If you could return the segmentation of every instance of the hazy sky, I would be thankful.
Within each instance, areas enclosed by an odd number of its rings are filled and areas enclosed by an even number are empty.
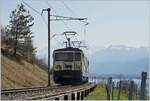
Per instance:
[[[96,47],[106,46],[113,45],[124,45],[136,47],[144,46],[148,46],[149,41],[150,13],[149,15],[150,9],[150,1],[148,0],[126,0],[116,0],[112,1],[108,0],[105,1],[101,0],[81,0],[83,1],[78,0],[74,0],[66,1],[62,2],[62,0],[23,0],[39,12],[41,13],[42,9],[45,8],[51,7],[52,9],[51,13],[54,14],[66,16],[80,17],[84,17],[88,18],[89,25],[87,26],[86,31],[86,35],[84,32],[84,24],[78,21],[66,21],[62,22],[62,21],[51,22],[51,29],[52,33],[61,34],[62,32],[70,30],[75,31],[79,34],[78,36],[81,40],[85,39],[90,48],[94,49]],[[34,33],[35,38],[34,39],[34,43],[38,50],[45,49],[46,49],[47,45],[47,26],[42,19],[42,17],[27,6],[25,4],[25,8],[29,10],[31,14],[34,18],[34,22],[35,24],[32,30]],[[1,8],[1,24],[6,26],[9,22],[9,16],[12,10],[16,8],[17,4],[21,4],[22,0],[1,0],[0,6]],[[51,40],[52,47],[60,48],[62,46],[61,42],[65,41],[64,39],[63,41],[63,36],[57,36]],[[47,21],[47,12],[44,12],[43,15],[44,16],[46,21]]]

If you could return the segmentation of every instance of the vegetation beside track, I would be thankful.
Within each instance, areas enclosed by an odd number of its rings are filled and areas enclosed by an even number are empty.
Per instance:
[[[91,93],[84,99],[87,100],[106,100],[107,98],[106,90],[105,89],[105,85],[102,83],[98,84],[97,86],[92,93]]]
[[[105,84],[103,83],[99,83],[92,93],[91,93],[84,99],[87,100],[107,100],[107,93],[105,88]],[[120,100],[128,100],[128,92],[122,91],[120,93]],[[113,100],[117,100],[118,94],[118,90],[119,92],[118,88],[114,88],[113,95]],[[133,93],[133,100],[139,100],[139,94],[137,94]],[[144,98],[147,100],[148,100],[148,97]],[[111,96],[110,99],[112,99],[112,95],[109,96]]]

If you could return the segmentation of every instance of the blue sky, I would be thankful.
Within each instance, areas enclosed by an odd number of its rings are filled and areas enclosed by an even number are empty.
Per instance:
[[[87,17],[88,19],[89,24],[86,29],[86,34],[84,34],[84,24],[78,21],[63,21],[67,24],[65,25],[62,21],[52,22],[51,23],[51,29],[52,33],[61,34],[61,33],[70,29],[74,31],[77,31],[78,35],[78,38],[82,40],[86,40],[86,42],[91,50],[92,51],[96,51],[94,50],[98,47],[104,46],[106,47],[112,45],[124,45],[134,47],[149,46],[149,34],[150,16],[149,12],[150,8],[150,1],[148,0],[130,0],[119,0],[121,1],[117,0],[112,1],[108,0],[104,1],[98,0],[91,1],[93,0],[85,0],[80,1],[80,0],[75,1],[75,0],[66,1],[62,2],[62,0],[23,0],[35,9],[40,12],[41,12],[43,8],[53,7],[52,8],[52,14],[56,14],[65,16],[82,17]],[[34,39],[34,44],[37,48],[38,51],[42,50],[47,48],[47,26],[43,21],[40,15],[39,15],[35,12],[25,5],[25,8],[29,10],[31,14],[34,18],[34,22],[35,24],[32,30],[34,33],[35,38]],[[9,16],[12,10],[14,10],[18,4],[22,2],[22,0],[1,0],[1,25],[5,25],[9,24]],[[64,40],[63,36],[57,36],[51,40],[52,50],[55,48],[61,48],[62,44],[59,44]],[[44,16],[47,21],[47,15],[45,11],[43,15]],[[70,10],[67,10],[65,5],[64,7],[64,3],[70,8]],[[65,26],[67,25],[69,29]]]

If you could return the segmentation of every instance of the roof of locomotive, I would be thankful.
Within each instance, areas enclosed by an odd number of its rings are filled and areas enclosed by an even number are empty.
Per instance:
[[[67,48],[63,48],[54,50],[55,51],[82,51],[82,50],[78,48],[68,47]]]

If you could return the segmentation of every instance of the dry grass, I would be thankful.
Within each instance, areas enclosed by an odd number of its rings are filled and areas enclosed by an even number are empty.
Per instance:
[[[4,56],[1,56],[1,83],[2,81],[1,85],[2,89],[14,88],[25,87],[42,86],[47,86],[47,72],[43,70],[36,65],[31,64],[23,60],[21,60],[21,63],[17,63],[17,62],[10,59]]]

